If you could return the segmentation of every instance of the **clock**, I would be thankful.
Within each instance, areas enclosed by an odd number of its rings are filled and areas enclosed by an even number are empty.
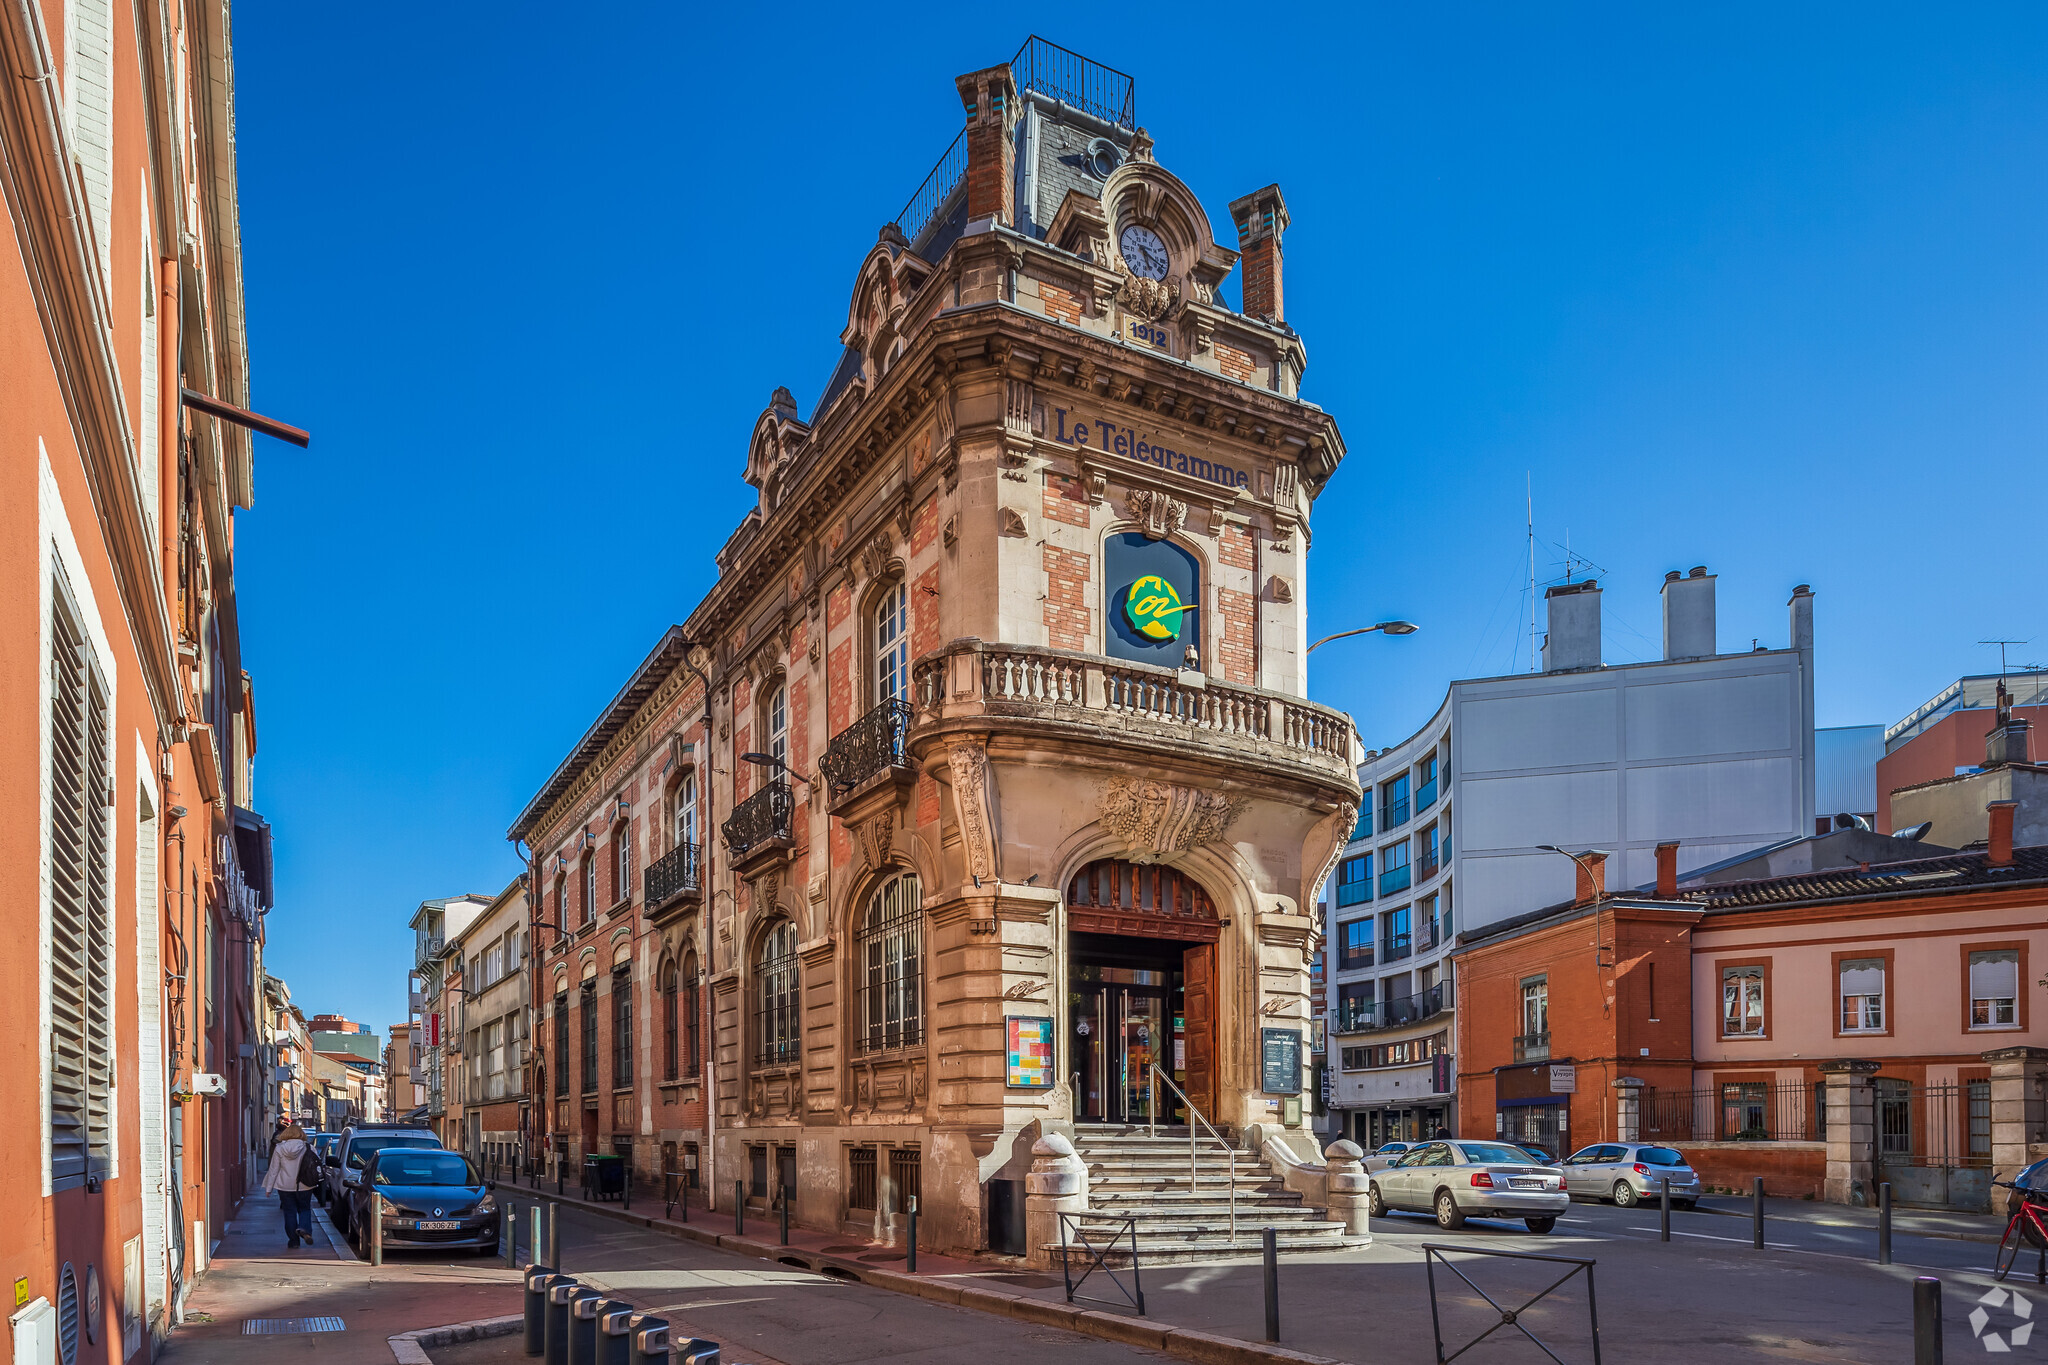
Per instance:
[[[1168,271],[1169,259],[1165,245],[1154,232],[1144,226],[1132,225],[1125,228],[1119,237],[1119,248],[1126,264],[1135,276],[1152,280],[1162,280]]]

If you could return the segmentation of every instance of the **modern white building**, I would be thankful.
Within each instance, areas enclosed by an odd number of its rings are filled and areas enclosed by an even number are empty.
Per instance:
[[[1326,891],[1330,1100],[1344,1133],[1369,1147],[1455,1128],[1452,1061],[1454,990],[1443,955],[1455,933],[1572,896],[1577,872],[1567,851],[1604,850],[1617,887],[1654,883],[1656,845],[1677,841],[1680,875],[1750,849],[1813,832],[1816,808],[1811,590],[1802,584],[1791,594],[1788,644],[1731,654],[1717,653],[1715,577],[1701,567],[1662,583],[1664,658],[1609,667],[1601,657],[1601,586],[1594,580],[1551,586],[1546,595],[1548,626],[1539,673],[1454,682],[1430,722],[1398,745],[1370,752],[1358,775],[1367,796],[1357,828]]]

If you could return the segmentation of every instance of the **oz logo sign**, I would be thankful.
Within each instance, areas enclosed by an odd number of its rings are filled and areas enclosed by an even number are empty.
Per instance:
[[[1124,606],[1125,614],[1133,629],[1150,639],[1165,641],[1177,638],[1180,632],[1182,615],[1190,609],[1183,603],[1174,587],[1160,575],[1145,575],[1132,583],[1127,593]]]
[[[1968,1317],[1974,1336],[1989,1353],[2008,1353],[2029,1343],[2033,1326],[2031,1319],[2032,1305],[2018,1293],[2001,1287],[1995,1287],[1982,1295]],[[2004,1309],[2017,1323],[2004,1330],[1987,1330],[1993,1323],[1991,1312]]]

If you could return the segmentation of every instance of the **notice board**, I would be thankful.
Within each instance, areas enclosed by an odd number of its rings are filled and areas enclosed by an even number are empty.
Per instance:
[[[1302,1089],[1301,1074],[1301,1035],[1297,1030],[1280,1028],[1262,1029],[1262,1091],[1267,1094],[1299,1095]]]
[[[1053,1020],[1044,1017],[1006,1016],[1006,1087],[1048,1090],[1053,1085],[1054,1063]]]

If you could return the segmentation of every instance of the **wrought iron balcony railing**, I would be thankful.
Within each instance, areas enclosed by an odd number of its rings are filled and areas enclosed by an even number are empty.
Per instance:
[[[819,764],[834,792],[848,791],[889,768],[909,769],[904,744],[914,715],[910,702],[895,697],[882,702],[834,737]]]
[[[1547,1030],[1542,1032],[1529,1034],[1516,1037],[1514,1041],[1515,1060],[1518,1062],[1547,1060],[1550,1055],[1550,1035]]]
[[[694,843],[680,844],[647,867],[643,874],[644,900],[649,907],[658,907],[686,894],[701,894],[700,865],[700,846]]]
[[[722,827],[729,848],[734,858],[743,858],[761,844],[792,838],[793,796],[787,783],[777,779],[738,805]]]

